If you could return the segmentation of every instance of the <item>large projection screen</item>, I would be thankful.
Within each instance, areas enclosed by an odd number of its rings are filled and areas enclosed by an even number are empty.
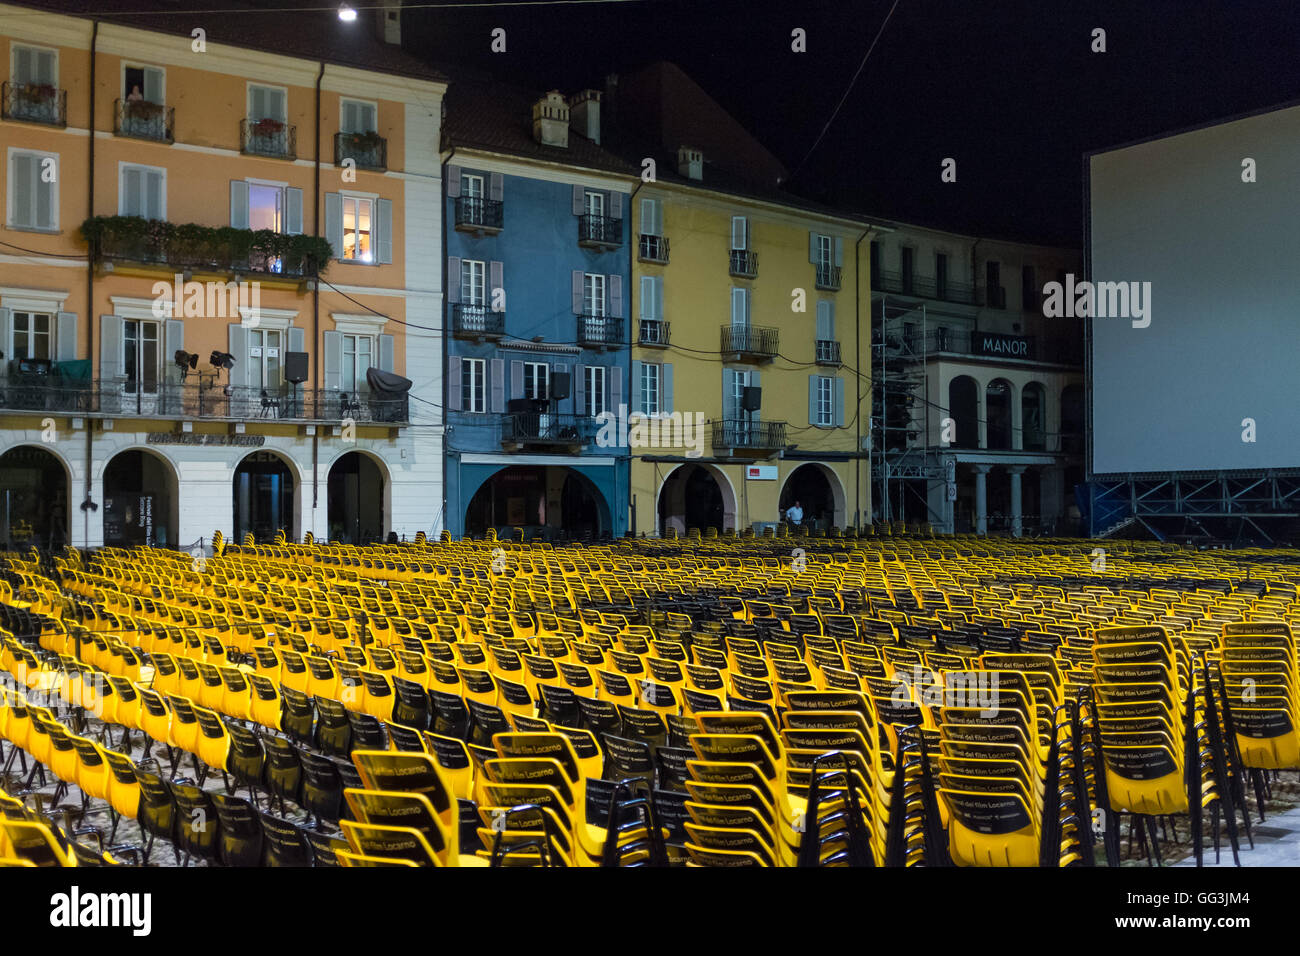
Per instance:
[[[1300,106],[1290,107],[1088,156],[1090,266],[1093,282],[1150,282],[1149,326],[1140,329],[1125,317],[1091,318],[1092,471],[1098,474],[1300,467]],[[1246,159],[1254,160],[1254,182],[1243,182]]]

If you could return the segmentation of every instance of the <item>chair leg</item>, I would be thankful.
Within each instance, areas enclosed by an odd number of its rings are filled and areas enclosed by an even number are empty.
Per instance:
[[[1157,836],[1155,818],[1148,816],[1146,819],[1147,828],[1149,833],[1156,866],[1159,867],[1163,866],[1159,845],[1159,840]]]

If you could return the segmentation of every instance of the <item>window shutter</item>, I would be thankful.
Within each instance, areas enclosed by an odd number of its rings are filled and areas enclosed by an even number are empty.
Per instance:
[[[522,361],[515,360],[510,362],[510,399],[516,399],[524,397],[524,370]]]
[[[818,384],[820,376],[814,375],[810,375],[808,379],[808,421],[809,425],[816,425],[818,420],[817,416],[818,404]]]
[[[761,379],[759,371],[755,370],[749,372],[746,384],[751,387],[756,388],[761,388]],[[745,414],[751,420],[758,420],[762,414],[761,410]]]
[[[818,240],[819,236],[815,232],[809,231],[809,262],[816,264],[818,261]]]
[[[145,173],[146,218],[160,220],[165,219],[165,180],[163,172],[158,170],[152,170]]]
[[[395,372],[395,347],[394,336],[390,334],[381,334],[379,338],[379,367],[382,371]]]
[[[15,80],[16,84],[27,84],[37,82],[34,71],[33,62],[35,51],[29,48],[15,45],[14,50],[14,60]]]
[[[573,392],[572,377],[570,381],[569,397],[557,401],[557,409],[560,414],[572,414]],[[552,367],[549,373],[552,381],[548,387],[553,388],[553,380],[555,375],[569,372],[569,367],[567,363],[556,363]]]
[[[461,303],[462,263],[461,257],[448,257],[447,262],[446,297],[449,304],[457,304]]]
[[[323,352],[324,360],[323,376],[324,380],[323,387],[327,390],[339,390],[341,386],[342,372],[342,333],[335,331],[328,331],[323,334],[324,344]]]
[[[229,383],[232,387],[241,387],[246,385],[249,361],[247,341],[248,330],[240,322],[228,324],[228,352],[235,358],[235,366],[228,371]]]
[[[166,321],[165,327],[164,354],[164,365],[168,382],[180,382],[180,371],[172,361],[168,361],[167,357],[174,355],[176,351],[184,348],[184,341],[185,323],[181,320],[171,319]]]
[[[286,191],[286,233],[296,235],[301,234],[303,226],[303,192],[301,188],[289,187]]]
[[[656,236],[660,234],[656,231],[655,214],[655,200],[647,198],[642,198],[640,206],[640,233],[646,235]]]
[[[673,363],[665,363],[661,366],[660,399],[660,411],[665,414],[671,414],[673,410]]]
[[[341,196],[337,193],[326,193],[325,198],[325,236],[332,248],[334,258],[338,258],[342,255],[343,246]]]
[[[748,246],[748,226],[746,217],[740,216],[732,216],[732,241],[731,248],[735,250],[747,250]]]
[[[164,103],[163,81],[164,75],[162,70],[154,68],[145,68],[143,72],[144,84],[142,92],[145,101],[160,105]]]
[[[35,61],[36,69],[36,82],[45,85],[57,85],[57,79],[55,73],[55,53],[47,50],[36,51]]]
[[[448,383],[447,410],[462,411],[462,358],[458,356],[450,356],[448,366]]]
[[[835,308],[835,304],[833,300],[826,301],[828,340],[834,341],[836,337]]]
[[[496,292],[497,289],[504,289],[503,268],[503,262],[499,261],[489,261],[489,277],[488,300],[489,308],[495,308]]]
[[[283,122],[287,122],[287,110],[286,95],[285,91],[279,90],[267,90],[267,106],[272,112],[268,115],[272,118]]]
[[[723,394],[722,398],[723,420],[728,421],[734,420],[736,416],[736,398],[734,394],[734,390],[738,373],[734,370],[724,369],[722,377]]]
[[[748,290],[741,288],[732,288],[732,325],[738,327],[747,326],[749,321],[749,307]]]
[[[654,318],[653,300],[654,296],[654,278],[650,276],[641,276],[640,291],[639,315],[642,320],[649,320]]]
[[[615,318],[624,319],[622,285],[622,275],[614,274],[608,277],[608,283],[610,299],[610,314]]]
[[[572,302],[574,314],[579,315],[583,314],[584,308],[584,287],[585,277],[583,272],[575,269],[572,273]]]
[[[122,171],[121,194],[120,207],[122,215],[147,217],[147,212],[144,200],[144,193],[142,181],[144,171],[137,167],[127,167]]]
[[[249,193],[248,182],[241,180],[232,180],[230,184],[230,224],[233,229],[249,229]]]
[[[122,319],[114,315],[101,315],[101,336],[100,377],[102,381],[111,382],[121,376],[121,356],[123,341]]]
[[[616,191],[611,191],[609,195],[609,217],[615,219],[623,219],[622,207],[623,193]]]
[[[14,208],[11,215],[13,225],[37,226],[36,207],[35,202],[39,177],[34,173],[39,167],[38,157],[28,154],[16,154],[13,159],[14,191]]]
[[[662,276],[657,276],[653,278],[654,295],[653,299],[654,303],[654,309],[653,318],[657,320],[662,320],[664,315],[663,308],[663,283],[664,281]]]
[[[819,341],[828,341],[832,339],[830,328],[829,303],[824,300],[817,301],[816,318],[816,339]]]
[[[354,102],[345,100],[342,105],[342,131],[346,133],[359,132],[363,131],[359,128],[359,104]]]
[[[293,326],[288,329],[288,347],[287,351],[296,352],[301,352],[305,351],[305,330],[301,327]]]
[[[605,373],[609,384],[609,409],[617,414],[624,401],[623,395],[624,389],[624,370],[622,366],[610,366]]]
[[[461,194],[461,167],[449,164],[446,168],[446,195],[450,198],[458,198]]]
[[[585,414],[586,403],[585,399],[586,389],[586,379],[587,367],[575,364],[571,390],[574,397],[574,413],[580,416]]]
[[[489,199],[495,201],[503,201],[503,174],[499,173],[491,173],[489,179]]]
[[[833,238],[833,247],[834,265],[837,267],[842,267],[843,261],[843,238],[838,236]]]
[[[6,356],[11,354],[10,332],[11,328],[11,310],[6,308],[0,308],[0,351]],[[0,380],[5,377],[8,362],[0,359]]]
[[[642,371],[644,363],[633,359],[630,370],[629,403],[629,413],[641,414],[642,409]]]
[[[78,322],[76,313],[68,312],[59,312],[57,316],[56,348],[55,355],[56,361],[71,361],[76,359],[78,342]],[[1,349],[8,355],[8,349],[6,345]]]
[[[376,221],[375,225],[377,232],[376,247],[377,261],[381,264],[388,264],[393,262],[392,236],[393,204],[391,200],[380,198],[376,204]]]
[[[490,359],[491,402],[490,411],[494,413],[503,413],[506,408],[504,359]]]
[[[845,423],[844,392],[844,380],[837,376],[834,380],[834,423],[836,427],[843,427]]]
[[[585,188],[580,184],[573,185],[572,202],[572,211],[574,215],[579,216],[585,214]]]

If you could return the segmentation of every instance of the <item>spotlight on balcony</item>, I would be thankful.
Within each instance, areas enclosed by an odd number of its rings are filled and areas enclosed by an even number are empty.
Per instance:
[[[227,370],[232,369],[236,361],[233,355],[216,350],[212,350],[209,361],[211,366],[218,369],[225,369]]]
[[[174,360],[181,373],[181,380],[184,381],[189,370],[196,368],[199,357],[197,354],[189,353],[184,350],[176,350],[174,354]]]
[[[338,10],[338,16],[341,21],[346,22],[354,22],[357,18],[357,11],[345,3],[340,3]]]

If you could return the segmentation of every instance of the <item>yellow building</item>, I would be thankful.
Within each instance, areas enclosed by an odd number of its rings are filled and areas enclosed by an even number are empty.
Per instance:
[[[441,496],[441,267],[439,132],[444,79],[400,50],[400,3],[385,4],[372,18],[345,24],[328,11],[258,18],[167,15],[118,19],[88,3],[79,17],[0,3],[0,63],[6,64],[0,125],[4,209],[0,257],[0,544],[154,544],[185,547],[216,530],[235,535],[358,538],[438,530]]]
[[[805,524],[821,529],[861,526],[870,522],[870,305],[869,242],[880,231],[869,223],[771,191],[728,188],[729,177],[709,164],[699,148],[680,147],[674,169],[662,169],[634,195],[634,332],[630,413],[648,416],[652,427],[631,431],[631,493],[636,532],[680,535],[691,528],[747,529],[775,523],[798,501]]]

